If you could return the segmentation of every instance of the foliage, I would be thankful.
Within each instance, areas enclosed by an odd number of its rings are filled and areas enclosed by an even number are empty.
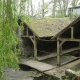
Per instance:
[[[79,17],[79,15],[77,13],[69,12],[69,15],[70,19],[74,19],[73,20]]]
[[[59,79],[62,80],[75,80],[77,78],[73,77],[72,78],[69,76],[65,76],[65,79]]]
[[[18,67],[18,59],[16,55],[17,55],[18,51],[18,49],[16,49],[16,45],[18,44],[18,39],[16,34],[16,30],[18,25],[17,24],[17,20],[16,22],[17,18],[15,14],[14,17],[12,12],[16,12],[14,10],[14,8],[15,7],[9,6],[14,4],[9,0],[5,2],[5,0],[2,1],[0,1],[0,8],[1,6],[0,15],[0,38],[1,36],[0,41],[0,78],[3,74],[3,70],[8,67],[13,68],[11,67],[16,68]]]
[[[57,11],[57,13],[56,17],[59,18],[64,18],[65,17],[64,14],[63,9],[61,9]]]

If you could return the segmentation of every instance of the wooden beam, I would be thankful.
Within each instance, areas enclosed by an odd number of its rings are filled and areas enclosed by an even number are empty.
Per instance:
[[[61,65],[61,61],[60,52],[60,46],[59,48],[60,41],[58,39],[57,44],[57,65],[60,66]]]
[[[29,37],[31,40],[34,45],[34,41],[32,36],[31,38],[29,35]]]
[[[61,47],[64,43],[65,42],[67,41],[63,40],[60,44],[59,47]]]
[[[33,42],[34,46],[34,58],[37,59],[37,41],[35,37],[34,38],[34,44]]]
[[[59,38],[60,41],[73,41],[80,42],[80,39],[78,39],[72,38],[74,39],[68,38]]]
[[[74,37],[74,30],[72,26],[71,28],[71,39],[75,38]]]
[[[39,56],[38,59],[39,60],[44,60],[45,59],[57,57],[57,52],[53,52],[53,53],[48,54],[50,55]],[[78,50],[80,50],[80,47],[76,47],[76,48],[69,49],[67,50],[63,50],[61,49],[60,53],[61,52],[60,56],[61,56],[68,53]],[[62,49],[62,46],[61,47]]]

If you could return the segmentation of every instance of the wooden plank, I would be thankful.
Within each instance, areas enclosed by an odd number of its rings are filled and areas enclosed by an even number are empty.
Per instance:
[[[57,68],[47,71],[44,72],[44,73],[51,76],[56,77],[60,80],[62,77],[63,76],[65,76],[65,72],[66,70],[71,68],[74,67],[74,66],[79,64],[80,63],[80,59],[78,60],[77,60],[68,64],[64,65],[60,67],[55,67]]]
[[[61,53],[64,54],[68,53],[78,50],[80,50],[80,47],[75,47],[77,48],[67,49],[69,50],[65,50]]]
[[[36,58],[39,60],[44,60],[49,58],[56,57],[57,56],[57,52],[54,52],[47,55],[41,56],[39,56]],[[80,47],[75,47],[77,48],[74,48],[62,51],[60,55],[63,55],[77,50],[80,50]],[[45,54],[44,52],[43,54]]]
[[[22,60],[21,59],[20,64],[24,64],[25,65],[33,68],[42,72],[45,71],[50,70],[56,67],[57,66],[54,66],[41,62],[34,60]]]
[[[76,60],[80,59],[80,58],[79,58],[72,56],[71,55],[71,59],[67,61],[62,63],[61,65],[67,64]]]
[[[45,63],[34,60],[21,60],[19,64],[23,64],[27,66],[29,66],[37,70],[41,71],[41,72],[50,76],[52,76],[58,79],[59,80],[63,77],[61,76],[65,76],[65,72],[66,70],[71,68],[75,66],[76,65],[80,64],[80,59],[77,60],[68,64],[64,65],[60,67],[53,66]]]
[[[73,38],[75,39],[67,38],[59,38],[60,41],[73,41],[80,42],[80,39],[77,39]]]
[[[40,60],[44,60],[50,58],[58,56],[57,55],[57,53],[55,52],[53,53],[51,53],[47,55],[42,56],[38,56],[38,58],[36,59]],[[43,54],[45,54],[44,52]]]
[[[28,37],[34,38],[34,36],[21,36],[24,38],[30,38]]]

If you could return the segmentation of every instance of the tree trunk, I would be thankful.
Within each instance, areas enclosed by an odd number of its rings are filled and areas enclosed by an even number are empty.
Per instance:
[[[62,0],[58,0],[59,7],[60,13],[61,14],[63,14],[62,7],[63,9],[62,4]]]
[[[42,16],[44,19],[44,0],[42,0]]]
[[[63,4],[64,16],[66,16],[66,14],[68,6],[69,0],[63,0]]]
[[[54,2],[52,10],[52,16],[54,19],[56,11],[56,6],[57,0],[54,0]]]
[[[6,9],[6,18],[9,23],[10,26],[13,26],[13,22],[11,21],[13,21],[13,17],[12,8],[11,3],[12,5],[12,0],[7,0],[7,3],[5,11]]]
[[[79,0],[72,0],[72,7],[76,7]]]
[[[31,15],[33,18],[33,5],[32,0],[30,0],[31,10]]]
[[[29,10],[29,0],[27,2],[27,11],[28,17],[30,15]]]

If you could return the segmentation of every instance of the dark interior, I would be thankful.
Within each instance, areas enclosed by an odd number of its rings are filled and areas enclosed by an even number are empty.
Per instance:
[[[78,22],[74,25],[73,24],[74,30],[74,38],[79,39],[80,39],[80,21]]]
[[[71,29],[70,28],[64,32],[62,32],[64,33],[59,36],[62,38],[71,38]]]
[[[52,42],[48,41],[39,41],[38,44],[38,56],[47,55],[51,53],[56,52],[57,47],[56,43],[57,45],[56,41],[50,41]]]
[[[30,33],[28,33],[31,37],[33,34],[33,33],[28,27],[28,32]]]
[[[74,48],[79,47],[79,43],[78,42],[68,41],[67,41],[63,44],[62,49],[65,50],[66,50]]]
[[[44,56],[42,55],[46,56],[44,55],[49,55],[49,54],[57,52],[57,42],[55,41],[50,41],[52,42],[48,41],[40,41],[39,39],[37,47],[38,56]],[[33,56],[33,49],[34,49],[33,46],[34,48],[33,44],[29,38],[24,38],[24,42],[23,40],[24,46],[25,48],[27,53],[30,53],[27,55],[32,56]],[[79,42],[70,41],[66,41],[62,46],[62,51],[67,50],[74,48],[80,47],[79,46]],[[31,49],[32,51],[30,51]]]
[[[74,34],[73,34],[75,39],[80,39],[80,21],[79,21],[75,24],[71,26],[74,28]],[[64,32],[59,36],[62,38],[71,38],[71,28],[70,28]]]

